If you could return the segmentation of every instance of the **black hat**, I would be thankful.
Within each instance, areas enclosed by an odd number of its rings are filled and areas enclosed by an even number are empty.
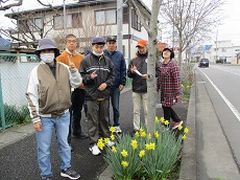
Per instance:
[[[92,45],[97,44],[103,44],[104,46],[105,42],[104,38],[100,37],[93,37],[91,41],[91,43]]]
[[[111,41],[116,42],[117,41],[115,37],[113,36],[109,36],[108,38],[107,36],[106,42],[110,42]]]
[[[53,49],[55,52],[55,56],[56,58],[59,54],[60,56],[60,52],[56,45],[54,41],[50,39],[44,38],[45,39],[41,39],[38,44],[37,48],[35,52],[38,56],[39,55],[41,51],[48,49]]]

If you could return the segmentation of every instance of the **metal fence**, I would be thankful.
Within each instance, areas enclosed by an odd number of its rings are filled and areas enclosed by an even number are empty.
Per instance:
[[[38,58],[32,54],[27,54],[5,53],[0,53],[0,129],[4,129],[13,125],[18,124],[24,123],[30,121],[29,113],[27,107],[27,102],[25,98],[25,95],[28,78],[28,75],[33,67],[37,65],[39,62]]]

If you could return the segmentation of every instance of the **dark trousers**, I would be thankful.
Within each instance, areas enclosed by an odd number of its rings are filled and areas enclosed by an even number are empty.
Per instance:
[[[163,106],[162,108],[163,108],[164,115],[164,119],[167,120],[171,121],[169,120],[171,119],[175,122],[180,122],[180,118],[178,116],[172,108],[173,107],[167,107]]]
[[[108,122],[109,114],[109,100],[107,97],[106,99],[99,101],[87,101],[88,113],[87,111],[88,125],[88,130],[89,134],[90,142],[91,145],[95,144],[99,138],[100,137],[109,137],[109,120]]]
[[[69,134],[68,138],[69,144],[71,141],[71,133],[76,136],[80,136],[82,132],[82,130],[81,123],[80,123],[82,115],[81,114],[82,109],[84,105],[85,94],[85,90],[77,88],[72,92],[72,93],[71,97],[72,105],[70,109],[70,121]],[[71,128],[72,130],[74,132],[71,132]],[[86,113],[86,109],[84,108],[85,109],[85,113]]]
[[[119,118],[120,115],[119,110],[119,105],[120,93],[119,88],[115,88],[111,90],[111,103],[113,110],[113,124],[114,122],[113,126],[118,126],[120,125]]]

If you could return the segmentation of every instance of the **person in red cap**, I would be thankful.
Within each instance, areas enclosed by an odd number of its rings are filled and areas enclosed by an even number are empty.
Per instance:
[[[136,56],[136,57],[131,60],[128,69],[128,77],[133,79],[132,80],[132,88],[133,94],[132,92],[133,104],[133,124],[134,132],[140,129],[140,113],[141,107],[143,104],[145,119],[145,125],[147,126],[148,122],[147,121],[147,74],[147,59],[148,55],[147,46],[148,44],[146,40],[140,39],[137,44],[136,46],[138,49]]]

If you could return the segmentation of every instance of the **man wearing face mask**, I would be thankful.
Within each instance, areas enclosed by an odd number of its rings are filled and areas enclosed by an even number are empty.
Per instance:
[[[70,115],[68,110],[71,105],[71,86],[74,88],[78,87],[82,83],[82,79],[77,69],[72,65],[68,66],[62,63],[57,63],[55,58],[59,55],[59,51],[53,41],[49,39],[42,39],[39,43],[36,53],[41,60],[41,63],[32,70],[29,76],[26,95],[28,101],[28,105],[34,128],[36,132],[37,152],[38,162],[40,170],[41,179],[46,180],[51,180],[53,175],[52,172],[50,159],[50,148],[53,128],[57,138],[58,150],[61,161],[61,165],[60,167],[61,171],[60,176],[72,179],[77,179],[81,176],[77,172],[71,169],[71,151],[67,139],[69,131]]]
[[[87,113],[89,130],[90,144],[89,150],[91,151],[93,155],[99,155],[101,152],[96,144],[100,136],[105,137],[109,137],[109,128],[108,130],[109,125],[108,121],[109,115],[109,99],[110,95],[111,87],[114,83],[114,72],[113,65],[110,59],[103,54],[104,44],[105,46],[105,40],[101,37],[96,37],[92,39],[92,52],[87,55],[83,61],[80,68],[80,72],[83,78],[83,82],[85,86],[88,111]],[[114,143],[110,141],[106,144],[111,147]]]

